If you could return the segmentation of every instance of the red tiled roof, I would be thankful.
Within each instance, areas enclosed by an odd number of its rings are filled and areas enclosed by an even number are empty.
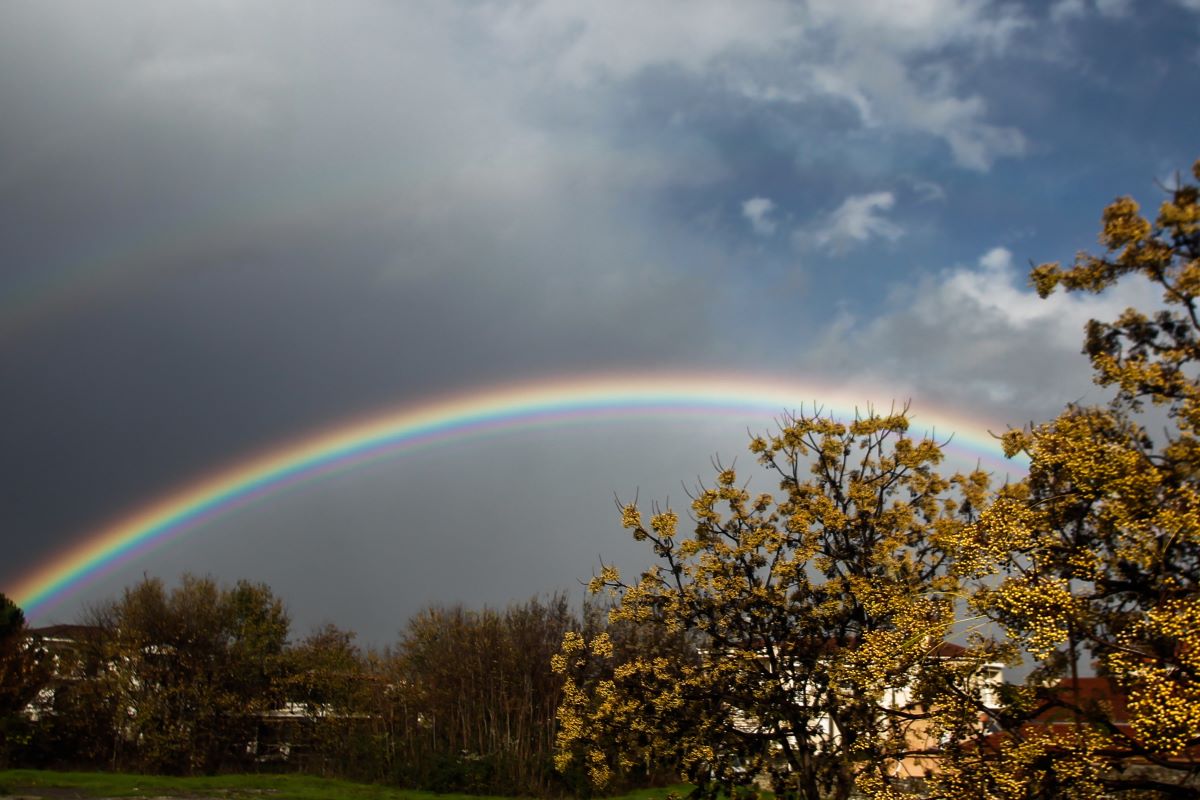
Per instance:
[[[1107,712],[1107,718],[1119,725],[1128,724],[1127,696],[1110,679],[1103,677],[1082,677],[1077,679],[1063,679],[1050,690],[1051,697],[1062,703],[1083,708],[1099,705]],[[1039,721],[1054,723],[1069,718],[1073,721],[1070,710],[1059,707],[1048,710],[1039,716]]]

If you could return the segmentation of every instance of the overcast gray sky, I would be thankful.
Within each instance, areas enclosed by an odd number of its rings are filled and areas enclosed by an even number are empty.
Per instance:
[[[1095,398],[1079,348],[1084,321],[1154,297],[1133,286],[1114,296],[1036,300],[1024,281],[1029,261],[1064,259],[1094,244],[1101,207],[1125,192],[1154,207],[1164,183],[1200,155],[1200,4],[1193,0],[1060,0],[1053,2],[838,0],[500,0],[216,2],[9,0],[0,6],[0,349],[5,424],[0,429],[0,591],[109,520],[254,453],[373,411],[524,379],[620,371],[733,370],[815,385],[859,380],[904,397],[1005,426],[1050,416],[1067,401]],[[714,455],[742,454],[748,419],[629,421],[509,434],[427,450],[286,493],[203,527],[74,594],[33,621],[63,621],[145,573],[172,579],[184,570],[267,582],[290,603],[298,634],[326,620],[354,629],[368,642],[389,642],[411,612],[428,603],[502,604],[561,587],[576,595],[601,556],[634,568],[649,555],[624,540],[612,495],[679,500]]]

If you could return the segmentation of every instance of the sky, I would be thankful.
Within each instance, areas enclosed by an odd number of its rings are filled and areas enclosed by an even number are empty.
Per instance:
[[[1137,284],[1100,296],[1036,298],[1025,280],[1030,265],[1095,248],[1100,209],[1124,193],[1151,207],[1200,154],[1200,3],[1195,0],[736,0],[441,0],[308,2],[5,0],[0,9],[0,382],[5,422],[0,428],[0,592],[116,518],[257,454],[373,413],[513,383],[595,375],[746,374],[813,388],[861,386],[864,397],[911,401],[918,424],[949,412],[997,430],[1051,417],[1069,401],[1099,402],[1080,348],[1084,323],[1157,298]],[[173,581],[183,572],[267,582],[289,605],[295,636],[328,621],[358,632],[362,643],[389,644],[416,610],[431,604],[502,605],[561,588],[574,599],[602,559],[634,572],[652,558],[621,531],[613,497],[687,507],[686,493],[719,456],[753,474],[746,429],[767,430],[771,419],[633,418],[508,432],[426,448],[272,496],[200,527],[84,586],[32,622],[68,622],[146,574]]]

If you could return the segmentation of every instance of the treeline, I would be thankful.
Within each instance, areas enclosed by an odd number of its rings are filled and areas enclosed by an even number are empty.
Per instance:
[[[619,650],[639,649],[657,637],[653,627],[610,626],[606,614],[591,606],[575,613],[562,593],[499,609],[427,608],[410,619],[396,644],[382,651],[362,650],[352,632],[329,625],[293,642],[285,605],[266,585],[241,582],[224,588],[209,578],[186,576],[172,589],[153,577],[125,590],[120,599],[94,610],[78,625],[58,626],[33,636],[14,623],[0,633],[0,760],[15,766],[89,768],[173,774],[203,774],[224,771],[298,771],[440,791],[530,795],[587,794],[586,778],[578,772],[555,772],[556,714],[564,684],[550,662],[570,630],[592,636],[607,631]],[[629,782],[648,783],[673,776],[674,769],[631,771]],[[655,647],[683,651],[683,642],[662,632]]]

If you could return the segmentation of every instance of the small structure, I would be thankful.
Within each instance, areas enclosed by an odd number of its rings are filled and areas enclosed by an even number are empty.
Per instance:
[[[86,679],[87,651],[100,641],[102,629],[95,626],[65,624],[26,629],[24,647],[37,653],[39,662],[46,668],[46,680],[36,695],[24,708],[25,716],[31,721],[36,722],[44,716],[54,713],[55,698],[63,688]]]
[[[929,722],[917,719],[905,724],[904,737],[913,753],[928,752],[932,755],[909,755],[895,762],[890,768],[894,777],[903,780],[920,780],[938,771],[939,765],[935,752],[945,743],[935,738]],[[999,688],[1002,684],[1004,665],[1000,662],[986,662],[975,666],[971,688],[978,691],[982,708],[979,715],[977,732],[985,732],[994,713],[1000,709]],[[881,720],[890,711],[904,711],[917,714],[930,709],[920,709],[910,686],[902,685],[887,690],[879,699]],[[819,713],[814,721],[812,742],[819,748],[822,744],[840,741],[840,733],[834,720],[826,713]],[[959,645],[943,641],[928,652],[927,657],[935,660],[966,663],[969,650]],[[770,732],[770,727],[751,716],[735,710],[733,714],[733,726],[744,733],[757,734]],[[784,685],[792,689],[797,703],[804,704],[808,698],[819,694],[814,687],[791,686],[790,681]],[[822,653],[833,654],[839,647],[834,641],[826,641],[818,645]],[[789,736],[789,741],[795,742],[795,737]]]

